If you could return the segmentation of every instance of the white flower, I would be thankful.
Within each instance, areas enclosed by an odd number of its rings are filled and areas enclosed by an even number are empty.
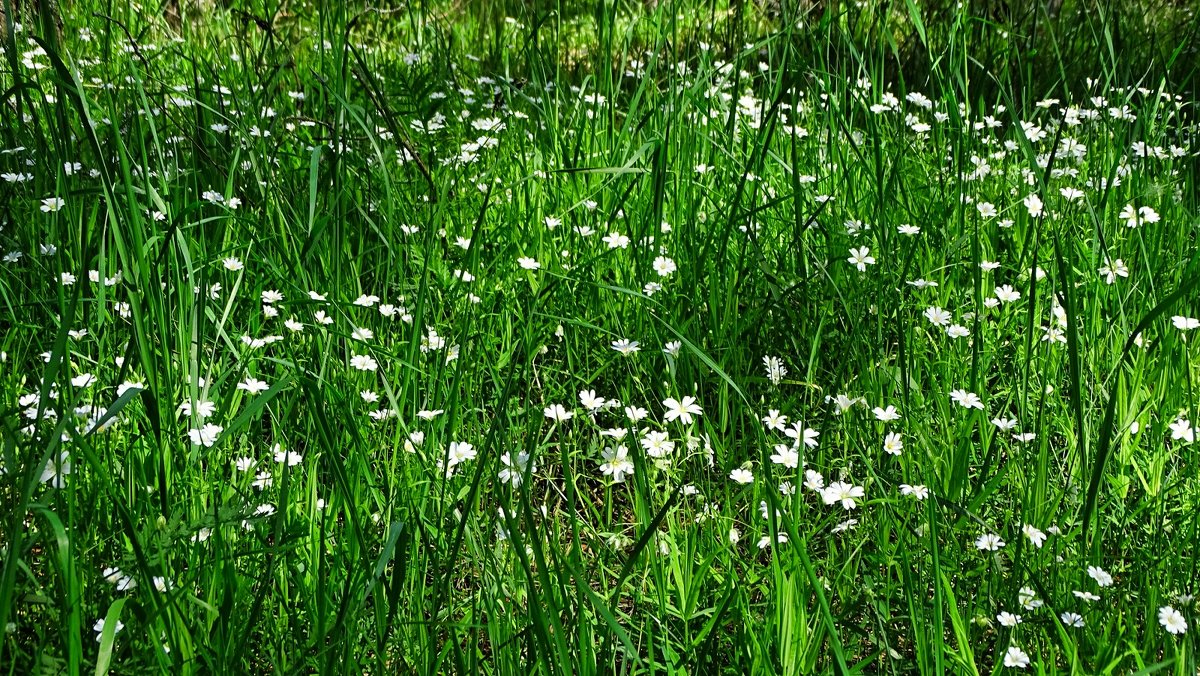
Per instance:
[[[901,495],[910,496],[918,500],[924,500],[928,498],[929,494],[928,488],[924,485],[915,485],[901,484],[900,487]]]
[[[1082,616],[1076,613],[1067,611],[1069,612],[1064,612],[1059,616],[1062,623],[1068,627],[1081,628],[1086,625]]]
[[[662,431],[650,430],[645,433],[640,441],[640,443],[648,455],[655,458],[660,458],[665,457],[674,452],[675,448],[674,442],[670,441],[667,433]]]
[[[184,401],[179,405],[178,409],[182,415],[192,417],[194,409],[196,415],[201,418],[206,418],[211,416],[216,410],[216,403],[209,401],[197,401],[199,402]]]
[[[930,323],[936,326],[945,326],[949,324],[952,318],[951,315],[940,307],[934,306],[926,308],[923,314]]]
[[[519,487],[527,470],[531,473],[536,471],[536,465],[531,465],[529,452],[520,451],[514,460],[510,453],[503,453],[500,459],[504,467],[499,471],[498,478],[504,483],[511,484],[514,488]]]
[[[1016,646],[1010,646],[1006,651],[1003,661],[1005,667],[1024,669],[1028,667],[1030,663],[1030,659],[1027,653]]]
[[[855,518],[851,518],[842,522],[841,522],[832,529],[832,533],[839,533],[844,532],[853,528],[858,524],[858,520]]]
[[[521,268],[527,270],[538,270],[541,266],[539,262],[535,259],[527,257],[518,258],[518,263]]]
[[[763,361],[767,379],[772,385],[777,386],[781,383],[782,379],[787,375],[788,371],[782,360],[778,356],[763,356]]]
[[[623,445],[619,445],[614,448],[610,447],[602,451],[603,461],[599,464],[602,474],[612,477],[613,483],[620,483],[624,481],[625,476],[633,473],[634,465],[628,458],[628,448]]]
[[[604,407],[607,402],[604,398],[597,396],[594,390],[581,390],[578,395],[581,403],[584,407],[590,411],[597,411]]]
[[[884,422],[894,421],[900,419],[900,415],[894,405],[890,405],[885,408],[876,407],[872,410],[877,420]]]
[[[602,240],[610,249],[627,248],[630,243],[629,237],[618,232],[611,232],[602,239]]]
[[[865,400],[860,397],[852,398],[845,394],[840,393],[833,398],[836,409],[835,412],[838,415],[843,415],[855,405],[860,404],[865,406]]]
[[[1200,319],[1182,316],[1172,316],[1172,322],[1175,328],[1181,331],[1191,331],[1200,328]]]
[[[1085,196],[1084,192],[1078,189],[1071,187],[1065,187],[1060,189],[1060,193],[1065,200],[1072,201],[1077,201],[1081,199]]]
[[[1136,228],[1143,224],[1151,223],[1156,223],[1160,221],[1160,216],[1153,208],[1146,206],[1136,208],[1131,204],[1126,204],[1119,214],[1119,218],[1125,221],[1127,227],[1132,228]]]
[[[1099,273],[1105,276],[1106,283],[1110,285],[1114,284],[1117,277],[1127,278],[1129,275],[1129,269],[1122,259],[1111,260],[1106,258],[1106,263],[1103,267],[1099,268]]]
[[[773,463],[778,464],[793,469],[797,468],[799,463],[799,455],[796,447],[791,447],[785,444],[778,444],[774,446],[775,453],[769,456]]]
[[[768,429],[778,431],[783,431],[787,423],[787,416],[781,414],[779,410],[775,409],[770,409],[767,415],[761,419],[764,425]]]
[[[997,622],[1002,626],[1011,628],[1016,626],[1022,622],[1022,617],[1019,615],[1013,614],[1007,611],[1002,611],[997,616]]]
[[[77,388],[85,388],[89,387],[97,381],[94,375],[89,373],[84,373],[71,378],[70,383]]]
[[[982,551],[997,551],[1005,546],[1004,541],[996,534],[987,533],[980,536],[975,542],[975,546]]]
[[[743,468],[738,468],[731,471],[729,475],[729,478],[736,483],[744,485],[752,483],[754,479],[753,475],[751,471]]]
[[[772,542],[769,535],[764,535],[758,541],[757,545],[760,550],[763,550],[771,546]],[[776,544],[786,544],[788,541],[787,533],[781,532],[777,534],[776,540]]]
[[[223,430],[223,427],[210,423],[204,425],[202,428],[189,430],[189,436],[192,444],[199,446],[212,447]]]
[[[831,505],[839,502],[845,510],[851,510],[857,507],[856,499],[863,498],[865,494],[863,487],[857,486],[844,482],[834,482],[822,490],[822,500],[827,505]]]
[[[804,427],[801,422],[797,421],[785,430],[785,435],[794,440],[797,445],[801,443],[810,448],[817,448],[819,433],[811,428]]]
[[[806,489],[816,492],[821,492],[824,488],[824,479],[822,475],[814,470],[810,469],[805,469],[805,479],[803,484]],[[795,489],[789,482],[785,482],[780,488],[785,495],[794,495]],[[784,491],[785,485],[788,490]]]
[[[963,326],[955,324],[946,328],[946,332],[947,336],[954,339],[966,337],[970,336],[970,330]]]
[[[1113,577],[1105,570],[1097,566],[1087,566],[1087,573],[1091,578],[1095,580],[1100,587],[1107,587],[1113,584]]]
[[[40,210],[45,213],[57,212],[65,206],[65,200],[55,197],[42,199],[41,203]]]
[[[623,355],[626,356],[636,353],[640,350],[640,342],[627,339],[618,339],[611,342],[611,348]]]
[[[543,409],[545,417],[556,422],[565,422],[569,420],[574,416],[573,412],[566,409],[560,404],[554,404]]]
[[[100,642],[105,626],[105,619],[101,618],[94,624],[93,628],[96,633],[96,640]],[[118,620],[115,626],[114,635],[122,630],[125,625]]]
[[[664,256],[657,256],[653,263],[653,268],[660,277],[667,277],[677,270],[675,262],[671,259]]]
[[[351,358],[350,363],[351,367],[364,372],[373,372],[377,370],[378,364],[374,358],[369,355],[356,355]]]
[[[39,479],[40,483],[48,483],[56,489],[61,489],[65,487],[65,477],[72,473],[72,469],[68,452],[64,451],[59,454],[58,460],[52,457],[48,460],[42,471]],[[4,469],[0,469],[0,474],[4,473]]]
[[[1193,443],[1195,440],[1195,429],[1187,419],[1180,418],[1169,425],[1172,440],[1182,440],[1188,443]]]
[[[1022,532],[1034,546],[1040,549],[1043,545],[1047,537],[1044,532],[1029,524],[1025,524],[1022,529]]]
[[[1014,290],[1011,285],[1003,285],[994,289],[994,295],[1000,302],[1005,303],[1013,302],[1020,299],[1021,295],[1018,291]]]
[[[1030,194],[1024,198],[1023,203],[1027,210],[1030,217],[1037,218],[1043,215],[1043,202],[1037,194]]]
[[[956,403],[965,408],[983,410],[983,402],[977,394],[960,389],[954,390],[950,393],[951,399]]]
[[[241,260],[234,257],[228,257],[223,259],[222,264],[225,270],[234,272],[244,270],[244,265]]]
[[[285,451],[280,444],[275,444],[272,448],[272,456],[275,462],[286,464],[289,468],[303,463],[303,456],[299,453],[292,451]]]
[[[870,256],[869,248],[864,246],[860,248],[850,250],[850,257],[846,260],[856,267],[859,272],[865,272],[868,265],[873,265],[876,261],[874,257]]]
[[[1015,420],[1006,418],[1000,418],[998,417],[991,420],[992,424],[1002,431],[1010,431],[1016,428],[1019,423]]]
[[[1159,622],[1167,632],[1176,635],[1181,635],[1185,633],[1188,625],[1182,614],[1177,610],[1170,606],[1164,606],[1159,609],[1158,616]]]
[[[1019,601],[1024,609],[1029,610],[1036,610],[1044,605],[1043,601],[1037,598],[1036,592],[1030,587],[1026,586],[1019,589]]]
[[[251,376],[247,376],[245,380],[237,385],[237,389],[240,390],[245,391],[252,395],[260,393],[269,389],[270,386],[265,382],[257,379]]]
[[[448,467],[453,467],[464,462],[475,459],[477,455],[477,450],[469,442],[451,442],[448,449]]]
[[[702,415],[702,409],[696,402],[696,398],[689,396],[684,396],[681,401],[673,398],[668,398],[663,401],[663,405],[666,410],[664,414],[665,419],[670,423],[678,419],[685,425],[693,423],[693,415],[698,416]]]
[[[903,442],[900,434],[893,432],[889,432],[885,438],[883,445],[883,450],[887,453],[894,456],[901,456],[903,449]]]

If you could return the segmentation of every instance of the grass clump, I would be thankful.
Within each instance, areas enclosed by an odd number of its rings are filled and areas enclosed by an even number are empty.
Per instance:
[[[1196,673],[1196,573],[1200,480],[1195,455],[1198,301],[1195,99],[1178,69],[1134,81],[1104,63],[1089,80],[1067,79],[1066,54],[1033,91],[1029,70],[995,72],[981,89],[970,37],[996,21],[962,6],[948,17],[916,3],[810,8],[688,3],[510,8],[511,20],[489,21],[466,6],[280,8],[233,4],[173,23],[136,10],[80,3],[59,16],[9,14],[3,63],[0,389],[1,661],[11,672],[726,673]],[[870,13],[907,19],[929,61],[918,80],[897,69],[900,46],[855,22]]]

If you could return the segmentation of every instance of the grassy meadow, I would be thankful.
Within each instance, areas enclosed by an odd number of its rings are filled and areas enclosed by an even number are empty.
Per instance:
[[[1200,350],[1200,245],[1194,11],[1184,3],[1007,3],[702,1],[276,3],[272,0],[52,3],[5,0],[0,61],[0,668],[2,674],[1177,674],[1200,674]]]

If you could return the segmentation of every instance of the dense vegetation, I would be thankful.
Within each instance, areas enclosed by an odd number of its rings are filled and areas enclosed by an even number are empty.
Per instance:
[[[0,75],[0,550],[0,664],[6,673],[982,673],[1197,674],[1200,466],[1197,461],[1200,300],[1192,11],[1185,6],[964,4],[904,3],[661,3],[403,4],[387,7],[97,3],[6,5]],[[1176,42],[1137,43],[1128,21],[1141,6],[1140,27]]]

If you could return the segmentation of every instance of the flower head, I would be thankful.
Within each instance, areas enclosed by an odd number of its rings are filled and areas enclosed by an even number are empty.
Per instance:
[[[1005,546],[1006,543],[996,534],[986,533],[977,538],[975,542],[976,548],[982,551],[997,551]]]
[[[673,398],[668,398],[663,401],[663,405],[666,410],[664,416],[668,422],[672,422],[678,419],[685,425],[693,423],[693,415],[698,416],[702,415],[702,409],[696,402],[696,398],[689,396],[684,396],[681,401]]]
[[[984,408],[983,403],[979,396],[974,393],[959,389],[953,390],[950,394],[951,399],[956,403],[965,408],[971,409],[972,408],[980,410]]]
[[[554,404],[544,408],[543,412],[545,417],[555,422],[565,422],[569,420],[574,416],[573,412],[566,409],[560,404]]]
[[[847,260],[850,264],[854,265],[859,272],[865,272],[867,266],[875,264],[876,259],[870,255],[869,247],[864,247],[850,250],[850,256]]]
[[[603,475],[611,477],[614,483],[622,483],[627,475],[631,475],[635,467],[628,457],[628,448],[622,444],[615,447],[605,448],[602,452],[602,459],[600,463],[600,469]]]
[[[527,471],[531,473],[536,471],[536,465],[531,463],[530,453],[521,450],[515,457],[510,453],[503,453],[500,459],[503,466],[497,475],[501,482],[511,484],[514,488],[519,487]]]
[[[901,456],[903,449],[903,441],[900,434],[893,432],[889,432],[885,438],[883,446],[883,450],[887,453],[894,456]]]
[[[752,473],[750,470],[743,468],[738,468],[731,471],[729,475],[729,478],[736,483],[744,485],[752,483],[754,478]]]
[[[839,502],[843,508],[847,510],[854,510],[857,506],[856,500],[864,497],[865,493],[864,488],[860,486],[854,486],[849,483],[839,481],[830,484],[822,490],[822,499],[825,505],[832,505]]]
[[[1087,574],[1101,587],[1107,587],[1112,585],[1114,581],[1113,577],[1106,571],[1102,568],[1097,566],[1087,566]]]
[[[1024,669],[1028,667],[1030,663],[1030,659],[1027,653],[1016,646],[1010,646],[1006,651],[1003,659],[1003,663],[1005,667]]]
[[[1158,612],[1158,618],[1159,622],[1167,632],[1176,635],[1181,635],[1185,633],[1188,626],[1186,621],[1181,612],[1170,606],[1162,606]]]
[[[623,355],[628,356],[638,352],[640,349],[638,341],[635,341],[626,339],[612,340],[611,348]]]

